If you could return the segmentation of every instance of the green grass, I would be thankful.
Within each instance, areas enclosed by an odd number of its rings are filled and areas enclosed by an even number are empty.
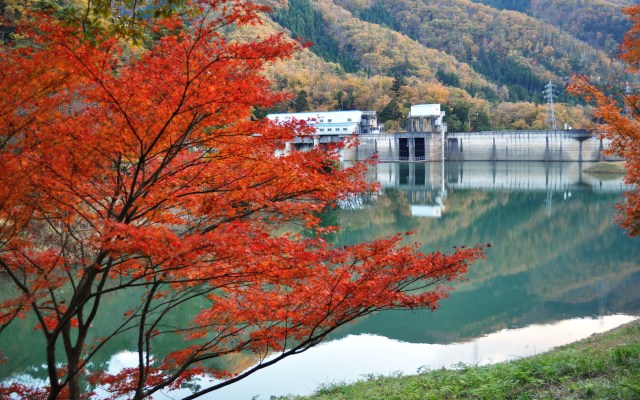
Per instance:
[[[535,356],[504,363],[481,367],[462,365],[456,370],[434,370],[419,375],[390,377],[372,376],[368,380],[349,385],[334,384],[322,387],[314,395],[306,397],[298,396],[281,397],[277,399],[301,400],[340,399],[350,400],[367,399],[401,400],[454,399],[640,399],[640,322],[636,321],[615,330]]]

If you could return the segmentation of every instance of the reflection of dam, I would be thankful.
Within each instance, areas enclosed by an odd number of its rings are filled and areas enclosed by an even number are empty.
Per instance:
[[[385,187],[424,191],[444,191],[454,189],[506,190],[513,191],[553,191],[557,192],[578,191],[604,192],[613,193],[622,192],[627,189],[622,180],[622,176],[605,177],[595,176],[582,172],[589,164],[579,163],[511,162],[445,162],[443,168],[441,163],[381,163],[376,166],[376,179]]]

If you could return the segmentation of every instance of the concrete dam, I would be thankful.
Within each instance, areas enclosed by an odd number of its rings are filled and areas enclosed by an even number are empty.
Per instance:
[[[616,157],[607,156],[603,153],[607,148],[608,142],[585,130],[551,130],[547,131],[497,131],[450,133],[418,132],[405,132],[392,134],[358,135],[359,145],[344,155],[346,159],[360,160],[377,155],[380,162],[423,162],[447,160],[452,161],[553,161],[570,162],[616,160],[621,160]]]

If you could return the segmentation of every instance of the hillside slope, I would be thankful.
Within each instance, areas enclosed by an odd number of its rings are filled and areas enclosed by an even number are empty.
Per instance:
[[[256,110],[256,118],[270,111],[292,111],[344,109],[375,109],[388,129],[402,129],[410,104],[437,102],[444,105],[450,130],[520,129],[545,127],[544,86],[550,81],[556,85],[556,112],[559,124],[567,123],[575,128],[587,126],[590,117],[578,100],[566,95],[564,87],[573,74],[586,74],[605,81],[621,68],[609,58],[617,51],[617,43],[629,25],[621,7],[632,4],[632,0],[583,0],[571,2],[560,0],[255,0],[273,6],[275,11],[265,16],[265,24],[236,32],[224,31],[231,38],[251,39],[259,36],[279,32],[313,44],[287,62],[270,67],[267,72],[274,81],[274,89],[292,92],[292,99],[269,110]],[[26,6],[16,0],[0,0],[0,15],[9,21],[19,17]],[[11,23],[0,25],[0,40],[10,40],[13,30]],[[83,3],[87,0],[53,0],[61,7]]]
[[[280,110],[307,108],[332,109],[359,108],[376,109],[393,128],[402,128],[402,118],[411,103],[435,101],[445,104],[450,128],[457,130],[524,127],[544,128],[544,106],[543,88],[550,80],[557,86],[556,101],[568,104],[560,111],[562,122],[577,127],[588,124],[588,118],[578,101],[564,94],[564,86],[575,73],[607,78],[613,65],[609,55],[615,48],[605,51],[579,39],[600,27],[596,25],[584,27],[574,35],[553,23],[531,16],[544,3],[534,0],[526,2],[493,1],[497,8],[465,0],[289,0],[288,4],[271,14],[274,29],[282,29],[292,37],[313,43],[309,50],[315,55],[312,69],[307,62],[294,61],[286,68],[276,68],[279,88],[293,90],[298,102],[281,106]],[[595,7],[611,21],[627,21],[620,10],[627,1],[584,0],[571,6],[557,0],[553,7],[563,6],[577,16],[584,16],[579,10]],[[595,34],[611,42],[615,36],[610,27],[604,27]],[[509,4],[520,4],[521,12],[507,9]],[[322,72],[323,84],[309,77],[319,78],[318,67]],[[564,22],[580,27],[580,20]],[[511,115],[504,116],[504,110],[510,110]],[[495,112],[501,110],[499,119]]]
[[[372,22],[391,21],[391,27],[411,38],[425,47],[440,50],[471,66],[488,80],[501,87],[506,85],[509,100],[540,100],[540,91],[548,80],[564,82],[574,73],[596,75],[605,74],[609,58],[606,53],[596,49],[553,26],[518,12],[504,11],[463,0],[371,0],[367,2],[351,0],[335,0],[355,15],[368,18]],[[317,6],[322,6],[325,0],[319,0]]]
[[[638,3],[631,0],[603,0],[574,2],[563,0],[472,0],[477,3],[481,3],[499,9],[518,11],[562,29],[596,48],[612,54],[616,52],[618,43],[622,40],[624,34],[631,26],[629,20],[620,12],[623,7]]]

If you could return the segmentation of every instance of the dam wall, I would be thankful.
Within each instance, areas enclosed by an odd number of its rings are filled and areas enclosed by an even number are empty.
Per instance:
[[[441,161],[444,153],[444,159],[450,161],[539,161],[554,162],[609,161],[620,160],[620,158],[605,155],[605,151],[608,147],[608,141],[582,130],[568,130],[564,131],[499,131],[452,133],[446,133],[443,140],[442,133],[416,133],[418,132],[358,136],[359,145],[351,150],[351,154],[345,156],[355,160],[361,160],[376,155],[380,162],[408,162]]]

